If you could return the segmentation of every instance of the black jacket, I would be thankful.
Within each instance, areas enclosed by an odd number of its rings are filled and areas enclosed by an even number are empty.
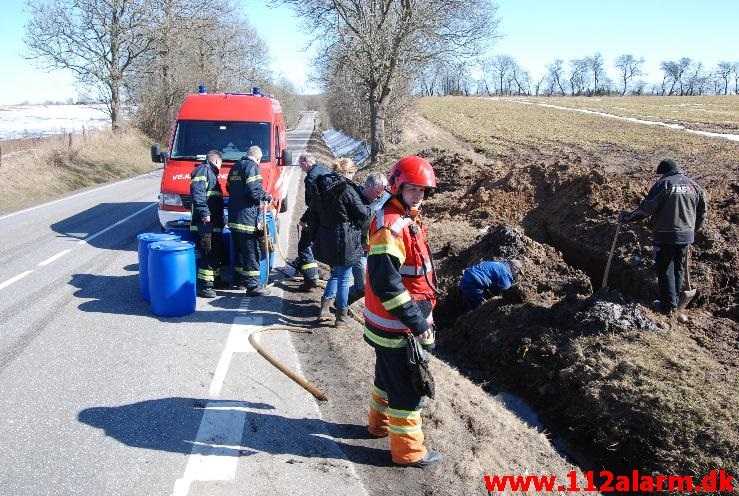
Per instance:
[[[300,219],[301,222],[308,222],[310,205],[312,197],[315,193],[316,183],[317,178],[332,172],[330,169],[319,163],[315,163],[307,173],[304,179],[305,190],[304,192],[306,209]]]
[[[665,174],[653,185],[648,194],[636,210],[626,215],[624,221],[629,222],[643,219],[651,215],[650,224],[653,230],[654,244],[692,244],[694,240],[694,234],[702,225],[707,215],[707,204],[704,192],[696,182],[678,170],[674,170]]]
[[[191,174],[190,192],[192,205],[191,210],[192,217],[191,226],[202,224],[202,218],[206,216],[211,216],[210,222],[215,227],[223,227],[224,223],[224,218],[223,197],[220,183],[218,181],[218,168],[207,161],[197,165]]]
[[[354,188],[350,187],[343,176],[335,173],[321,175],[316,181],[316,189],[310,205],[308,222],[310,235],[313,242],[313,251],[316,259],[330,266],[342,266],[351,265],[360,259],[363,253],[363,240],[360,226],[371,217],[372,211],[369,206],[364,205]]]

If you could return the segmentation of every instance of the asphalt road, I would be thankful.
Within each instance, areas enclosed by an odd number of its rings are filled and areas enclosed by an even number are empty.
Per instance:
[[[213,301],[198,299],[196,313],[176,318],[158,318],[139,294],[137,234],[159,231],[155,205],[162,173],[158,171],[0,217],[0,495],[171,495],[318,494],[365,494],[364,488],[322,420],[314,398],[267,363],[248,343],[248,335],[260,326],[290,320],[281,289],[274,287],[269,297],[246,298],[242,292],[221,290]],[[264,335],[262,344],[298,372],[301,366],[287,332]],[[287,140],[296,157],[310,135],[314,117],[308,113]],[[281,213],[281,245],[286,250],[289,230],[301,212]],[[302,171],[292,166],[289,191],[291,206],[301,189]]]

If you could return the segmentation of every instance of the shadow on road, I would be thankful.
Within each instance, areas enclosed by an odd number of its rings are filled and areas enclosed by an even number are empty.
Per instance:
[[[184,453],[189,453],[218,446],[219,454],[230,456],[247,456],[261,452],[273,454],[286,454],[311,458],[343,459],[355,463],[376,466],[391,466],[387,450],[353,445],[342,443],[338,439],[366,439],[371,437],[363,425],[333,423],[318,419],[304,418],[296,419],[283,417],[265,412],[274,409],[273,405],[243,401],[230,401],[175,397],[171,397],[111,407],[92,407],[81,411],[78,416],[79,421],[92,427],[104,430],[105,434],[126,445],[145,449]],[[220,438],[210,440],[212,446],[202,439],[196,439],[204,415],[208,415],[208,424],[228,426],[233,420],[234,410],[244,415],[243,429],[240,446],[224,447]]]
[[[117,222],[152,204],[151,202],[130,202],[126,203],[102,203],[65,219],[51,224],[50,228],[57,233],[59,238],[66,238],[70,240],[83,240],[93,247],[112,250],[137,250],[136,235],[145,232],[160,232],[161,229],[157,219],[156,208],[152,207],[144,210],[116,228],[111,229],[100,235],[94,236]]]

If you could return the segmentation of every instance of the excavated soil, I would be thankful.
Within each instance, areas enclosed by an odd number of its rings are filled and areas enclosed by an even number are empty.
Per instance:
[[[709,195],[709,220],[692,249],[692,282],[699,292],[685,312],[686,323],[656,315],[647,307],[657,293],[647,224],[627,224],[619,237],[608,281],[609,290],[599,290],[616,228],[615,216],[623,207],[634,208],[657,177],[649,174],[616,169],[610,164],[621,162],[611,154],[609,164],[569,150],[555,157],[525,150],[519,160],[508,158],[478,160],[445,150],[431,149],[420,152],[434,165],[441,192],[427,202],[423,210],[429,221],[443,296],[435,314],[440,325],[440,353],[490,389],[511,391],[524,397],[542,417],[546,426],[565,438],[583,460],[622,474],[638,468],[646,473],[702,475],[721,468],[736,472],[739,465],[739,333],[737,299],[738,211],[736,200],[739,182],[726,180],[725,164],[702,164],[695,176]],[[525,276],[507,292],[465,316],[457,285],[462,269],[480,261],[515,257],[524,260]]]
[[[655,314],[648,306],[657,293],[651,253],[651,235],[646,223],[627,224],[620,233],[606,289],[599,289],[616,228],[615,217],[622,208],[633,209],[657,178],[648,167],[622,165],[646,163],[646,159],[614,147],[601,156],[571,147],[540,149],[513,144],[506,157],[484,156],[444,135],[449,147],[422,149],[426,130],[396,154],[418,153],[430,160],[436,172],[439,191],[423,205],[439,279],[440,300],[435,312],[438,327],[437,380],[444,392],[424,412],[427,436],[433,448],[450,451],[453,470],[424,482],[399,482],[398,476],[375,470],[370,475],[392,478],[386,489],[411,494],[476,494],[480,486],[462,484],[468,477],[479,478],[486,467],[500,474],[500,448],[518,454],[516,467],[535,466],[536,455],[511,442],[497,414],[490,418],[491,397],[475,393],[474,383],[490,393],[511,392],[525,399],[542,420],[545,429],[581,467],[623,473],[706,476],[711,470],[739,471],[739,333],[737,300],[739,209],[737,202],[739,165],[701,163],[689,157],[674,157],[706,189],[709,199],[709,219],[692,249],[692,282],[699,292],[679,320]],[[307,375],[354,396],[353,406],[362,401],[371,378],[371,360],[356,345],[362,330],[357,324],[349,333],[320,333],[327,351],[309,363]],[[524,262],[525,274],[512,288],[465,315],[457,285],[463,269],[480,261],[516,257]],[[345,376],[324,378],[338,363],[346,368]],[[386,171],[394,159],[390,156],[373,168]],[[493,442],[489,436],[501,441],[486,451],[479,447]],[[349,409],[353,419],[360,423],[364,416]],[[437,129],[431,143],[443,133]]]

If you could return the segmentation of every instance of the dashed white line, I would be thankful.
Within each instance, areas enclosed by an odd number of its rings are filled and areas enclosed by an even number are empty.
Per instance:
[[[46,266],[70,252],[71,252],[71,249],[67,249],[60,252],[54,255],[39,263],[38,266]]]
[[[9,286],[14,283],[30,274],[34,271],[33,270],[29,270],[24,272],[23,272],[9,279],[2,283],[0,283],[0,290],[4,289],[4,288]]]
[[[78,244],[85,244],[121,224],[134,217],[140,213],[154,206],[158,205],[158,203],[153,203],[142,208],[130,215],[120,220],[114,224],[84,239],[79,241]]]

